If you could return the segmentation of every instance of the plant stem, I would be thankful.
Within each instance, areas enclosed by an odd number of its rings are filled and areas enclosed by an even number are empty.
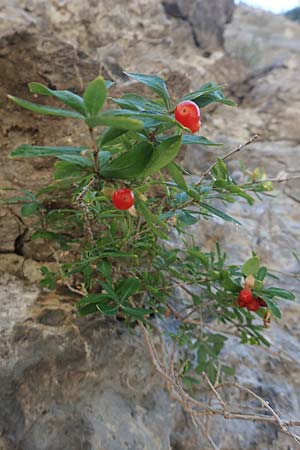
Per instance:
[[[89,128],[89,132],[91,141],[91,148],[93,152],[94,167],[95,173],[99,176],[100,171],[99,162],[99,153],[96,141],[94,135],[93,128]]]

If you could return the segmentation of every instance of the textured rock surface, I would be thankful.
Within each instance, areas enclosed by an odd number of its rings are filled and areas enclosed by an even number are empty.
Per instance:
[[[207,81],[227,82],[232,94],[241,103],[238,109],[214,107],[204,114],[203,134],[226,143],[222,149],[191,148],[184,158],[185,166],[199,173],[219,156],[259,131],[260,142],[247,148],[240,156],[251,169],[262,165],[272,178],[283,170],[300,171],[299,88],[300,26],[283,18],[245,8],[238,8],[232,23],[226,26],[225,41],[226,55],[222,48],[223,28],[232,15],[232,1],[168,0],[162,3],[157,0],[110,1],[28,0],[12,0],[0,6],[0,97],[6,109],[0,124],[0,186],[33,188],[44,184],[50,177],[51,160],[13,161],[6,158],[9,150],[21,143],[79,144],[84,142],[87,132],[72,121],[32,116],[6,102],[6,92],[29,98],[26,83],[36,80],[57,88],[70,88],[77,92],[101,70],[105,76],[118,82],[115,91],[126,90],[129,84],[122,74],[122,69],[164,74],[174,97]],[[0,450],[149,450],[205,450],[211,448],[199,429],[194,428],[178,406],[170,401],[160,379],[155,373],[140,343],[140,337],[129,333],[120,322],[107,322],[98,317],[78,320],[73,311],[74,299],[70,296],[41,294],[35,286],[25,283],[37,281],[39,260],[43,259],[40,249],[31,247],[25,233],[26,227],[18,217],[18,209],[12,208],[0,212],[0,271],[4,273],[0,293]],[[194,226],[195,235],[210,249],[216,241],[224,242],[234,261],[241,261],[254,249],[269,266],[281,273],[282,283],[300,294],[298,263],[291,255],[300,251],[300,183],[295,181],[283,184],[276,198],[264,200],[251,209],[246,204],[234,205],[230,210],[246,227],[239,228],[218,222]],[[288,418],[300,417],[299,376],[299,303],[285,303],[283,322],[274,325],[267,335],[273,343],[272,354],[259,349],[240,346],[233,337],[229,341],[223,359],[236,366],[239,380],[266,398]],[[284,450],[297,448],[292,441],[269,426],[213,419],[211,423],[211,433],[221,450]],[[231,162],[235,178],[243,177],[238,162]]]

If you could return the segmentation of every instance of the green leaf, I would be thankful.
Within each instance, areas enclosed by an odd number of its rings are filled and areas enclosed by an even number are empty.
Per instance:
[[[111,300],[111,296],[107,294],[88,294],[80,299],[77,303],[77,306],[82,307],[80,306],[88,304],[93,303],[106,303]]]
[[[188,189],[188,187],[186,183],[181,170],[176,163],[172,162],[166,166],[166,168],[174,181],[179,187],[185,191],[189,190]]]
[[[38,114],[58,116],[69,118],[85,119],[84,118],[84,116],[78,112],[61,109],[48,106],[44,105],[37,104],[9,95],[8,94],[8,98],[15,102],[18,105],[33,112]]]
[[[235,195],[246,199],[249,204],[251,205],[254,203],[254,199],[246,192],[239,186],[235,184],[231,181],[228,173],[225,173],[225,169],[226,165],[224,165],[224,169],[223,173],[222,170],[221,166],[217,164],[214,168],[212,172],[215,178],[219,178],[214,182],[214,188],[218,190],[225,190]],[[225,179],[221,179],[221,177],[226,177]],[[226,170],[227,172],[227,167]]]
[[[183,210],[176,210],[176,217],[177,217],[179,222],[183,223],[185,225],[189,226],[194,224],[198,222],[198,219],[188,212],[187,212]]]
[[[265,267],[260,267],[259,271],[258,272],[256,277],[258,279],[256,280],[263,281],[267,274],[267,268]]]
[[[207,138],[203,136],[191,135],[183,135],[182,138],[182,144],[186,144],[187,145],[192,144],[196,144],[210,146],[221,146],[224,144],[218,143],[216,143],[207,139]]]
[[[213,83],[208,83],[203,85],[200,89],[194,92],[188,94],[181,98],[178,103],[185,100],[190,100],[196,103],[200,108],[206,106],[211,103],[215,102],[222,103],[229,106],[237,106],[236,102],[225,98],[221,90],[222,85],[217,85]]]
[[[212,171],[211,171],[213,175],[218,181],[221,180],[228,180],[229,178],[227,166],[221,158],[217,158],[217,162],[216,163],[212,169]],[[226,185],[225,185],[226,187],[228,186]]]
[[[54,179],[62,179],[71,177],[76,178],[81,177],[83,174],[83,168],[73,163],[65,161],[59,161],[54,164],[55,170],[54,175]]]
[[[233,367],[228,366],[226,365],[222,365],[221,368],[222,371],[225,375],[230,376],[234,376],[236,372],[236,369]]]
[[[34,146],[27,144],[23,144],[12,151],[10,154],[11,157],[44,157],[52,156],[57,157],[63,155],[76,155],[80,154],[84,150],[89,147],[62,147],[40,146]]]
[[[280,319],[282,316],[280,311],[277,305],[271,300],[268,297],[261,295],[261,297],[267,304],[270,311],[276,318]]]
[[[100,141],[100,145],[103,146],[107,145],[107,144],[112,142],[117,139],[121,136],[127,132],[127,130],[110,127],[103,133]]]
[[[165,83],[163,79],[157,76],[141,74],[124,72],[127,76],[134,79],[150,88],[153,91],[159,95],[163,100],[167,108],[170,109],[170,97]]]
[[[174,136],[165,140],[156,147],[150,160],[143,174],[144,176],[148,176],[154,174],[174,160],[178,153],[180,149],[181,145],[181,136]]]
[[[112,98],[111,100],[122,108],[125,109],[130,109],[143,111],[148,110],[153,112],[166,113],[167,111],[164,105],[159,104],[157,101],[150,100],[142,96],[134,94],[126,94],[120,99]]]
[[[117,292],[120,296],[120,303],[122,303],[131,296],[135,293],[140,290],[141,286],[141,281],[137,278],[128,278],[124,280],[123,280],[118,284],[117,288]]]
[[[260,259],[256,256],[254,256],[244,263],[243,267],[242,268],[242,272],[246,277],[250,275],[256,276],[255,275],[258,273],[260,265]]]
[[[105,166],[110,159],[112,155],[111,156],[111,152],[107,151],[104,151],[102,150],[98,152],[99,161],[100,167]]]
[[[46,266],[43,266],[39,268],[44,277],[40,282],[40,285],[51,290],[54,290],[56,286],[56,282],[55,273],[51,272]]]
[[[263,291],[264,293],[273,297],[277,297],[288,300],[295,300],[295,296],[292,292],[279,288],[273,287],[269,287],[271,288],[268,288]]]
[[[153,233],[163,239],[168,239],[167,235],[160,230],[163,228],[167,228],[167,225],[163,222],[155,215],[149,210],[145,204],[145,202],[141,201],[138,196],[136,196],[135,201],[136,206],[139,208],[147,224]]]
[[[141,142],[133,147],[130,151],[123,153],[118,157],[114,159],[106,165],[99,170],[102,176],[110,178],[131,179],[143,175],[144,170],[148,164],[151,159],[153,152],[153,146],[149,143],[145,142]]]
[[[108,316],[115,316],[117,313],[119,309],[119,307],[118,306],[114,306],[103,304],[97,304],[96,306],[98,310],[99,311]]]
[[[38,213],[39,209],[39,204],[37,203],[27,203],[22,206],[21,211],[22,216],[26,217],[30,216],[35,215]]]
[[[85,157],[78,155],[57,155],[58,159],[73,163],[84,168],[93,168],[94,166],[92,160],[89,159]]]
[[[146,315],[152,314],[155,311],[148,309],[140,308],[136,307],[136,308],[121,305],[122,310],[127,314],[134,317],[141,319]]]
[[[42,95],[52,96],[60,100],[65,104],[75,110],[84,115],[86,115],[83,99],[78,95],[70,91],[66,90],[53,90],[48,88],[42,84],[36,82],[29,83],[30,93]]]
[[[196,385],[199,385],[199,380],[196,379],[196,378],[185,375],[182,376],[182,382],[183,382],[187,388],[191,388]]]
[[[221,218],[226,221],[229,222],[231,222],[237,225],[241,225],[241,223],[232,217],[220,210],[205,203],[201,202],[199,202],[199,205],[214,215]]]
[[[84,105],[87,111],[90,116],[96,116],[97,114],[103,106],[106,100],[107,96],[107,90],[105,82],[102,76],[96,77],[96,79],[89,83],[85,90],[83,95]]]
[[[103,80],[105,81],[105,85],[107,89],[108,89],[115,84],[115,82],[110,80]]]
[[[119,115],[109,114],[113,111],[108,112],[110,113],[104,113],[100,114],[95,117],[86,118],[86,122],[89,127],[93,128],[100,125],[103,126],[107,126],[120,129],[127,131],[132,130],[138,130],[144,128],[143,122],[137,119]]]

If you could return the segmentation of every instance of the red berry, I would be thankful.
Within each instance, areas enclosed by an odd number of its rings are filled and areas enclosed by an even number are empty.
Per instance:
[[[258,299],[257,298],[253,298],[253,300],[251,300],[248,304],[247,302],[246,308],[250,311],[257,311],[260,307],[260,303]]]
[[[175,111],[175,119],[179,122],[185,127],[190,129],[194,133],[200,130],[201,124],[201,119],[200,110],[197,104],[191,101],[183,101],[176,106]]]
[[[115,207],[120,210],[127,210],[131,208],[133,206],[134,202],[134,193],[128,188],[120,188],[113,193],[112,201]]]
[[[253,295],[251,290],[245,288],[240,291],[238,299],[238,303],[240,307],[245,307],[250,302],[254,299]]]

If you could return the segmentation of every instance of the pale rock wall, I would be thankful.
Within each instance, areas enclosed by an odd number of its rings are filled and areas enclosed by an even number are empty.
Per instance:
[[[242,7],[236,9],[232,22],[233,4],[232,0],[178,0],[161,2],[157,0],[88,0],[49,0],[3,0],[0,9],[0,100],[4,107],[0,125],[0,186],[35,188],[50,180],[52,160],[13,161],[7,158],[8,152],[21,143],[41,144],[82,144],[86,138],[86,130],[71,121],[32,115],[5,101],[7,92],[29,99],[26,83],[35,80],[56,88],[68,88],[81,93],[83,85],[101,71],[106,77],[116,81],[115,94],[138,87],[125,79],[122,70],[163,74],[174,98],[208,81],[228,83],[228,93],[241,103],[239,108],[213,107],[203,111],[203,135],[225,143],[223,148],[191,148],[180,157],[187,168],[200,173],[215,159],[258,132],[261,139],[238,156],[251,168],[262,165],[272,178],[283,169],[299,170],[300,132],[300,75],[299,70],[300,26],[284,18]],[[107,321],[98,316],[79,319],[74,312],[74,297],[66,293],[54,294],[41,293],[36,286],[40,261],[48,257],[23,234],[26,227],[18,218],[18,209],[0,207],[0,270],[3,274],[0,293],[0,450],[206,450],[211,447],[180,406],[170,400],[161,380],[152,367],[138,333],[130,334],[121,322]],[[282,185],[275,199],[266,198],[251,208],[242,202],[228,210],[245,225],[240,228],[218,222],[202,222],[193,228],[196,239],[209,249],[218,240],[229,250],[232,262],[242,262],[252,249],[262,256],[262,261],[281,273],[282,284],[299,294],[299,267],[291,252],[300,253],[300,182],[294,181]],[[264,397],[287,418],[300,417],[299,372],[299,302],[283,304],[283,322],[273,324],[267,334],[273,345],[271,352],[243,346],[234,338],[229,338],[223,360],[236,367],[238,380]],[[221,450],[284,450],[297,448],[294,443],[271,426],[244,422],[228,422],[220,418],[211,420],[210,432]],[[231,162],[235,177],[242,177],[238,162]]]

